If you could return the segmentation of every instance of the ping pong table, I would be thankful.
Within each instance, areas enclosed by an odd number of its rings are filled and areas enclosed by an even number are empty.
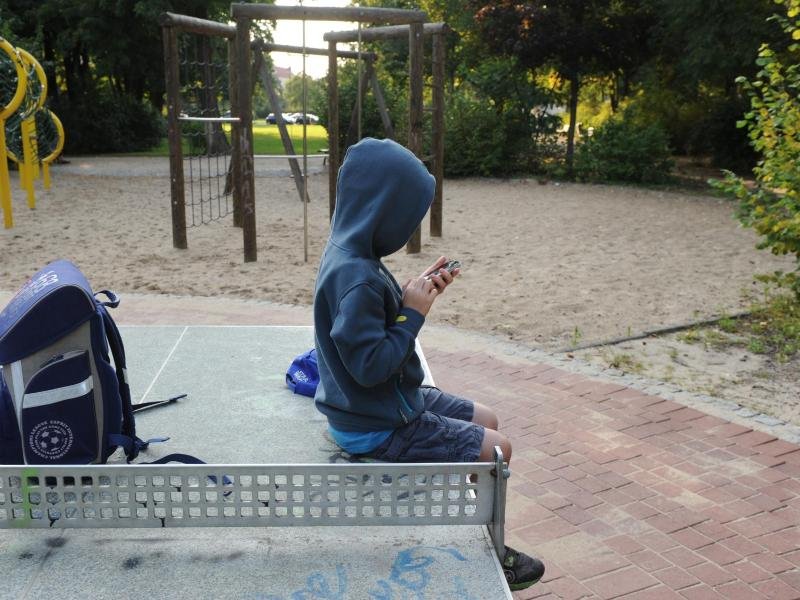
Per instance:
[[[326,436],[326,421],[308,397],[293,394],[285,385],[285,372],[293,358],[314,345],[311,327],[253,326],[145,326],[121,328],[127,351],[130,383],[135,403],[188,395],[175,403],[136,414],[139,437],[170,436],[166,443],[153,444],[138,460],[149,461],[174,452],[196,455],[209,465],[127,465],[123,462],[79,467],[0,467],[0,570],[3,574],[3,596],[18,598],[155,598],[352,599],[448,598],[488,600],[511,597],[495,552],[498,535],[502,541],[505,479],[497,474],[503,463],[396,465],[354,462]]]

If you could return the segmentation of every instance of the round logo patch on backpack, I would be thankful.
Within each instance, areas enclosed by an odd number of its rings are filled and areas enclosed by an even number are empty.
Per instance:
[[[47,420],[38,424],[31,430],[28,440],[28,446],[35,454],[44,459],[49,460],[56,460],[65,456],[72,446],[74,437],[71,429],[67,424],[62,421],[56,420]]]

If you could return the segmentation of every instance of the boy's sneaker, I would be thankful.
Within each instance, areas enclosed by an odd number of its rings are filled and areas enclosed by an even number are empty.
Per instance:
[[[542,577],[545,571],[544,564],[538,559],[517,551],[506,546],[505,549],[505,555],[502,561],[502,566],[509,588],[513,591],[521,590],[531,586],[539,581]]]

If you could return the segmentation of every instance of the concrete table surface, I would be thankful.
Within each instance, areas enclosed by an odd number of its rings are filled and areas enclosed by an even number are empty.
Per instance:
[[[363,527],[315,527],[56,530],[46,531],[0,531],[0,571],[5,575],[0,598],[141,598],[368,599],[441,598],[485,600],[511,598],[485,526]],[[138,459],[145,462],[173,452],[192,454],[212,464],[338,463],[347,459],[325,435],[326,421],[307,397],[290,393],[283,378],[292,358],[314,345],[311,327],[149,326],[120,328],[126,347],[129,376],[134,403],[164,399],[184,393],[189,395],[175,404],[139,413],[136,420],[138,437],[170,436],[170,441],[154,445]]]

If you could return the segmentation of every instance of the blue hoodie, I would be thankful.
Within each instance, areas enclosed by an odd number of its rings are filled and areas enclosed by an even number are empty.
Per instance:
[[[424,410],[419,387],[425,375],[415,349],[415,339],[424,321],[423,314],[402,306],[402,289],[379,259],[401,249],[421,222],[433,199],[435,181],[420,160],[409,151],[393,141],[367,138],[348,149],[338,174],[336,207],[331,225],[331,234],[323,254],[317,278],[314,301],[315,340],[320,377],[315,399],[316,406],[327,417],[333,432],[380,432],[392,430],[415,419]]]

